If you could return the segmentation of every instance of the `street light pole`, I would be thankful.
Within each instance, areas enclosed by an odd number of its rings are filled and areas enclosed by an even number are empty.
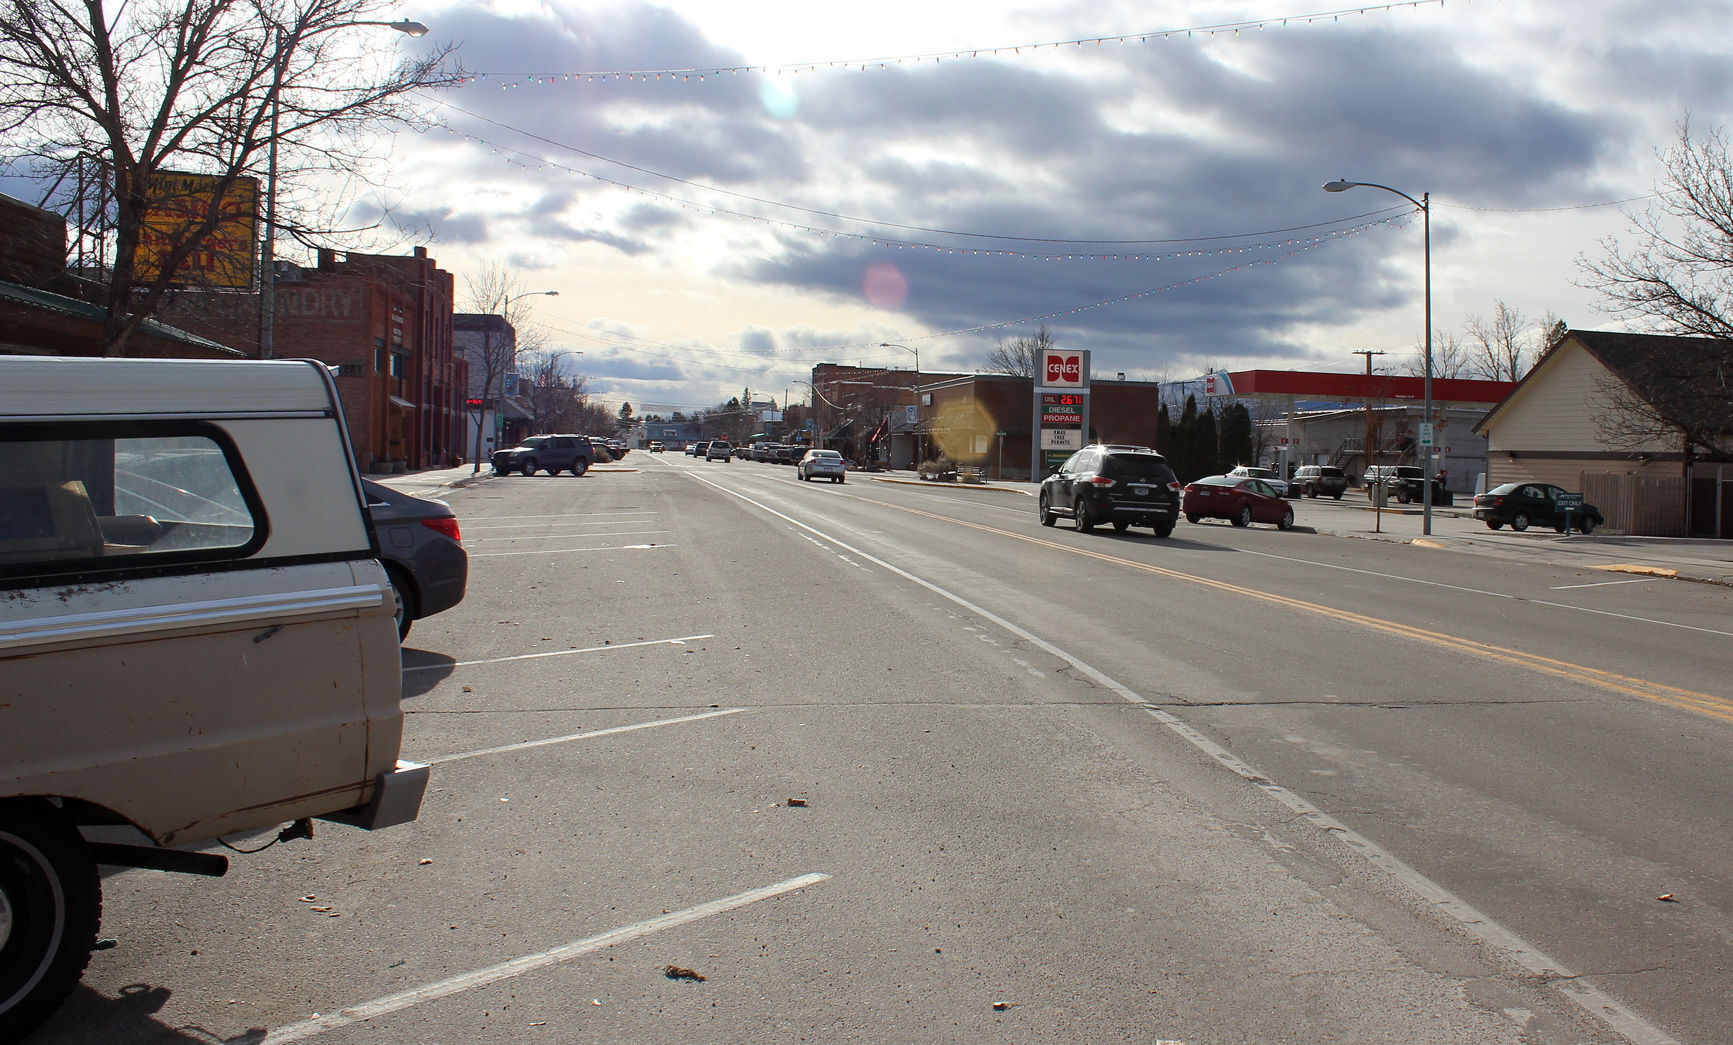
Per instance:
[[[1432,502],[1433,422],[1432,385],[1433,368],[1431,315],[1432,311],[1432,289],[1430,255],[1430,222],[1429,193],[1424,193],[1420,200],[1391,187],[1382,184],[1336,180],[1324,184],[1323,189],[1328,192],[1341,192],[1356,187],[1370,187],[1384,190],[1400,196],[1416,206],[1423,214],[1425,348],[1424,353],[1424,400],[1423,417],[1427,438],[1423,447],[1423,533],[1429,536],[1432,532]]]
[[[272,358],[274,334],[274,242],[281,90],[284,73],[294,49],[294,43],[285,43],[283,25],[273,24],[273,50],[277,52],[273,58],[265,215],[260,254],[259,358]],[[375,21],[351,21],[323,27],[320,32],[359,26],[387,27],[412,37],[421,37],[429,32],[428,26],[418,22],[404,20],[395,22]]]
[[[921,429],[920,370],[918,349],[896,343],[881,343],[881,347],[892,347],[911,352],[914,356],[914,394],[916,410],[915,415],[915,443],[916,449],[914,466],[917,471],[924,461],[924,434]]]

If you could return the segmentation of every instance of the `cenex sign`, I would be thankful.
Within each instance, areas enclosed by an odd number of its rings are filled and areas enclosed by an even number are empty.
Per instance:
[[[1089,394],[1089,352],[1081,350],[1050,350],[1042,352],[1034,390],[1032,428],[1035,432],[1031,461],[1032,477],[1037,480],[1057,469],[1068,456],[1084,444],[1088,430]]]

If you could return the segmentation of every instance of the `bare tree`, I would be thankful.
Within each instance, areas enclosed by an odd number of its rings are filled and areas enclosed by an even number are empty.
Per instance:
[[[1435,378],[1446,379],[1461,378],[1470,371],[1468,347],[1454,335],[1446,331],[1434,331],[1432,342],[1432,373]],[[1414,354],[1401,364],[1402,369],[1412,376],[1423,376],[1426,371],[1425,361],[1426,345],[1416,345]]]
[[[521,367],[528,379],[525,396],[529,403],[534,426],[538,431],[559,432],[578,431],[580,409],[587,401],[586,378],[570,374],[571,356],[569,350],[554,348],[539,350],[526,356],[520,347]]]
[[[1500,300],[1495,303],[1494,316],[1489,320],[1479,315],[1470,315],[1466,323],[1469,339],[1465,367],[1473,376],[1488,380],[1509,381],[1520,380],[1531,366],[1536,353],[1530,350],[1531,334],[1529,323],[1520,312]]]
[[[106,354],[125,354],[130,338],[173,286],[203,283],[218,252],[250,278],[255,187],[275,154],[281,178],[325,169],[352,178],[366,167],[367,127],[410,117],[409,93],[454,83],[461,73],[445,69],[449,47],[392,65],[344,46],[343,29],[367,25],[425,33],[416,23],[383,21],[381,0],[131,0],[110,12],[101,0],[0,0],[0,127],[14,156],[28,157],[48,188],[42,203],[101,215],[113,244],[103,338]],[[94,183],[80,174],[94,163],[104,174]]]
[[[1002,340],[986,359],[985,372],[1008,375],[1025,378],[1034,378],[1039,372],[1042,353],[1056,347],[1055,341],[1047,327],[1043,324],[1036,335],[1015,337],[1008,342]]]
[[[1600,291],[1610,313],[1638,320],[1663,333],[1704,338],[1670,361],[1664,378],[1645,382],[1640,395],[1632,388],[1603,387],[1601,399],[1608,414],[1601,437],[1613,445],[1635,446],[1665,437],[1706,449],[1720,457],[1733,456],[1733,259],[1733,158],[1726,135],[1718,127],[1694,137],[1688,118],[1680,124],[1677,140],[1661,157],[1666,172],[1657,203],[1628,218],[1637,243],[1628,249],[1611,237],[1601,242],[1607,256],[1598,260],[1579,258],[1579,265],[1587,274],[1586,286]]]
[[[501,322],[483,324],[481,341],[465,351],[472,371],[481,375],[482,411],[491,403],[496,405],[502,393],[505,376],[515,372],[520,346],[530,351],[539,351],[543,343],[541,331],[528,325],[528,310],[519,301],[539,294],[524,291],[518,278],[496,262],[465,278],[468,312],[500,318]],[[483,434],[478,410],[475,440],[475,468],[480,468]]]

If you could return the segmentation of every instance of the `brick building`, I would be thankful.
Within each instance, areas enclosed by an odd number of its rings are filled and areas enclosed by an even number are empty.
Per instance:
[[[336,378],[359,466],[369,472],[387,472],[446,466],[463,460],[463,394],[468,381],[467,362],[452,352],[453,278],[418,246],[410,256],[367,255],[320,250],[315,268],[277,261],[272,353],[277,358],[314,358],[337,368]],[[177,294],[162,309],[179,324],[257,356],[259,343],[258,295],[200,291]]]

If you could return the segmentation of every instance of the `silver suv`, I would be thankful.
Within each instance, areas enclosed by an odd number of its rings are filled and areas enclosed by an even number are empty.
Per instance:
[[[1290,495],[1310,497],[1329,496],[1340,501],[1348,485],[1348,478],[1341,468],[1329,465],[1306,465],[1297,469],[1289,483]]]
[[[706,461],[720,459],[726,463],[732,459],[732,446],[726,441],[710,441],[705,452]]]

